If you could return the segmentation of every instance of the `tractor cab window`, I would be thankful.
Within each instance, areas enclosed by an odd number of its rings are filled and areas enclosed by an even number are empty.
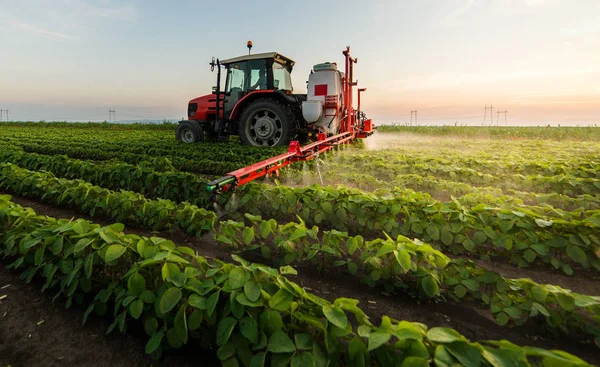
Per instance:
[[[227,79],[226,88],[225,92],[232,93],[238,93],[245,90],[246,70],[246,63],[246,62],[233,64],[229,67],[228,72]]]
[[[279,90],[286,90],[293,91],[291,80],[291,76],[289,71],[287,67],[277,62],[273,62],[273,75],[274,89]]]
[[[268,89],[267,78],[267,67],[266,60],[252,60],[248,62],[248,70],[250,82],[248,90],[264,90]]]

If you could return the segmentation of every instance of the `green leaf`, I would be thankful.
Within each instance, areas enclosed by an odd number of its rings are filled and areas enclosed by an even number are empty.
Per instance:
[[[146,282],[144,277],[138,272],[136,272],[129,277],[128,282],[128,288],[129,294],[134,296],[138,296],[145,290],[146,286]]]
[[[255,354],[250,363],[249,367],[263,367],[265,364],[266,354],[265,352],[262,352]],[[265,223],[267,222],[262,222]]]
[[[536,302],[533,302],[532,305],[532,307],[536,308],[541,314],[547,317],[551,316],[550,315],[549,311],[542,305]]]
[[[209,317],[211,316],[215,309],[219,299],[220,293],[220,291],[217,291],[210,296],[207,301],[207,313]]]
[[[347,317],[344,311],[340,307],[336,307],[324,306],[322,309],[324,314],[329,322],[342,329],[345,329],[348,323]]]
[[[146,354],[151,354],[159,348],[161,343],[164,336],[164,332],[158,332],[153,334],[147,343],[145,347],[145,350]]]
[[[241,267],[234,267],[229,274],[229,285],[233,290],[238,289],[244,286],[249,277],[248,273]]]
[[[152,317],[148,317],[144,319],[144,328],[145,332],[149,335],[153,335],[158,328],[158,322],[156,318]]]
[[[181,289],[176,287],[170,287],[165,291],[161,297],[160,302],[160,311],[162,314],[166,314],[174,308],[181,299],[182,295]]]
[[[394,251],[395,256],[398,263],[404,272],[408,272],[411,268],[411,258],[410,254],[406,251]]]
[[[234,344],[230,342],[218,348],[217,353],[217,357],[222,361],[226,360],[234,356],[236,351],[235,345]]]
[[[297,270],[292,267],[288,265],[284,266],[281,266],[279,270],[280,274],[285,275],[296,275],[298,274]]]
[[[584,264],[588,262],[588,258],[585,252],[578,246],[569,244],[566,249],[567,255],[574,261],[580,264]]]
[[[527,249],[524,253],[524,258],[530,263],[534,261],[537,255],[536,254],[532,249]]]
[[[467,288],[462,285],[463,284],[459,284],[454,288],[454,292],[457,297],[462,298],[467,294]]]
[[[451,343],[457,341],[465,341],[467,340],[456,331],[452,329],[443,327],[434,327],[427,332],[427,338],[434,342],[439,343]]]
[[[280,314],[278,312],[271,310],[266,310],[261,313],[259,318],[259,322],[262,330],[268,335],[270,335],[277,331],[281,330],[283,327],[283,321]]]
[[[375,256],[379,258],[385,255],[394,251],[396,246],[395,245],[393,242],[389,241],[387,241],[381,246]]]
[[[422,280],[421,285],[423,289],[423,290],[428,297],[433,297],[439,293],[439,288],[438,284],[435,280],[431,275],[426,275]]]
[[[240,329],[241,334],[252,343],[257,343],[258,339],[258,325],[255,319],[250,317],[244,317],[239,321]]]
[[[370,275],[370,276],[373,281],[377,281],[381,278],[382,274],[382,271],[378,269],[377,270],[373,270]]]
[[[394,335],[400,340],[409,339],[418,340],[422,340],[423,336],[423,332],[416,326],[413,323],[405,321],[400,321],[396,327],[395,333]]]
[[[116,260],[122,256],[125,252],[127,248],[121,245],[110,245],[107,249],[105,256],[105,262],[111,262]]]
[[[440,239],[440,232],[438,227],[434,224],[430,224],[426,229],[427,234],[429,235],[432,240],[436,241]]]
[[[174,321],[174,327],[179,337],[184,344],[186,344],[188,340],[188,331],[187,320],[186,316],[187,304],[183,304],[176,315]]]
[[[261,294],[261,288],[259,284],[255,281],[254,280],[250,280],[244,284],[244,293],[248,299],[248,300],[252,302],[256,302],[259,298]]]
[[[175,283],[176,279],[180,274],[181,273],[179,268],[176,264],[168,262],[165,262],[162,268],[162,278],[163,280],[168,281]]]
[[[482,231],[478,231],[474,233],[473,241],[477,244],[481,245],[484,244],[487,240],[487,235]]]
[[[254,229],[253,227],[247,227],[243,230],[242,234],[243,240],[246,245],[250,245],[254,239],[255,234]]]
[[[292,341],[284,331],[279,330],[273,333],[269,339],[267,350],[273,353],[292,353],[296,351],[295,345]]]
[[[358,269],[357,265],[353,262],[349,262],[347,265],[348,270],[350,274],[355,275],[357,275],[358,271]]]
[[[93,242],[95,240],[92,238],[82,238],[76,243],[73,249],[73,253],[77,253],[82,251],[83,250]]]
[[[196,309],[206,310],[207,308],[207,301],[206,297],[203,297],[196,294],[191,294],[188,299],[188,303],[193,307],[198,308]]]
[[[155,302],[156,298],[156,296],[153,292],[148,290],[144,290],[140,295],[139,298],[145,303],[150,303],[148,304]]]
[[[478,291],[480,286],[479,282],[477,280],[471,279],[463,279],[465,280],[461,280],[461,284],[462,284],[470,290],[473,291]]]
[[[193,331],[194,330],[198,329],[201,325],[203,318],[203,314],[202,312],[198,310],[194,310],[190,315],[188,319],[188,329]]]
[[[443,229],[442,231],[441,238],[442,242],[447,246],[450,246],[453,242],[454,239],[452,233],[446,229]]]
[[[291,361],[291,367],[312,367],[316,364],[315,363],[314,359],[311,353],[307,352],[302,352],[302,353],[294,355],[294,356]]]
[[[312,350],[314,342],[311,336],[307,334],[303,333],[297,333],[295,334],[294,335],[295,343],[298,350]]]
[[[496,320],[499,326],[505,326],[508,322],[510,319],[510,318],[507,314],[503,312],[499,312],[496,316]]]
[[[137,299],[130,304],[129,309],[131,315],[134,319],[138,319],[141,315],[143,310],[144,304],[140,299]]]
[[[269,306],[275,310],[282,311],[288,311],[293,300],[293,295],[284,289],[279,289],[269,300]]]
[[[481,350],[474,346],[467,343],[452,343],[445,346],[448,351],[464,366],[476,365],[480,365],[481,355]]]
[[[217,330],[216,341],[217,345],[221,346],[228,342],[232,332],[234,328],[237,323],[237,319],[230,317],[226,317],[219,322]]]
[[[552,220],[547,221],[547,220],[540,219],[536,219],[535,222],[539,227],[548,227],[552,225],[553,224]]]
[[[391,333],[383,331],[377,331],[370,333],[368,337],[368,351],[372,351],[378,348],[388,342],[392,335]]]
[[[86,258],[84,266],[84,270],[86,278],[91,278],[93,270],[94,253],[90,253]]]

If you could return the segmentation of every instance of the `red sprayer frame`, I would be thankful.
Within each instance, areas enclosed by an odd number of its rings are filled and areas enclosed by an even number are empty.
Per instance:
[[[348,46],[343,53],[346,59],[344,76],[342,83],[344,98],[344,110],[342,114],[343,118],[340,125],[340,134],[328,137],[323,133],[319,133],[317,141],[301,147],[298,141],[290,142],[288,152],[231,172],[223,177],[208,184],[208,190],[213,193],[213,201],[216,200],[216,195],[220,192],[227,192],[237,187],[269,174],[277,173],[279,169],[299,161],[307,161],[330,149],[341,144],[351,143],[358,138],[365,138],[373,134],[373,125],[370,119],[359,121],[352,106],[353,88],[358,83],[353,81],[353,64],[359,60],[350,57],[350,49]]]

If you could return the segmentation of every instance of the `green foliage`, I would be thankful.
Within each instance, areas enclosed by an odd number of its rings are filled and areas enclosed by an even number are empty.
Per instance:
[[[600,334],[600,298],[579,294],[551,285],[540,285],[528,279],[509,279],[483,268],[468,260],[460,259],[451,259],[429,245],[400,235],[395,239],[389,238],[366,241],[360,236],[350,236],[346,233],[333,230],[324,232],[318,237],[318,227],[306,228],[304,221],[279,224],[272,220],[263,220],[259,217],[247,214],[246,218],[250,226],[230,220],[220,222],[215,236],[219,244],[236,253],[252,251],[264,253],[263,248],[269,248],[267,259],[276,265],[310,263],[323,272],[334,267],[345,269],[370,286],[381,284],[391,289],[395,288],[402,289],[422,299],[444,296],[451,298],[459,302],[468,299],[476,300],[489,307],[490,311],[500,325],[521,325],[531,318],[543,318],[549,327],[569,333],[575,332],[587,334],[592,340]],[[324,307],[323,312],[329,322],[342,329],[346,327],[346,321],[341,314],[339,308]],[[288,308],[293,299],[286,291],[277,292],[269,302],[270,307]],[[264,228],[261,235],[248,242],[243,234],[250,230],[255,231]]]
[[[36,273],[46,280],[44,288],[66,298],[67,308],[74,300],[84,302],[83,294],[95,294],[85,318],[94,310],[101,314],[111,312],[115,320],[106,332],[126,332],[128,324],[142,320],[148,336],[146,352],[158,358],[164,350],[183,347],[192,338],[201,338],[215,347],[223,365],[262,365],[266,363],[296,366],[338,364],[382,365],[389,361],[414,365],[419,361],[449,364],[495,365],[516,362],[522,365],[534,365],[542,355],[545,365],[561,365],[588,366],[585,362],[567,353],[512,345],[505,340],[485,345],[470,341],[451,329],[427,329],[426,325],[394,320],[384,316],[379,326],[372,324],[352,299],[338,299],[333,304],[307,292],[271,268],[239,260],[239,266],[197,256],[167,240],[155,237],[149,238],[122,233],[123,226],[117,224],[105,227],[82,220],[73,221],[40,216],[11,202],[9,196],[0,196],[0,233],[1,239],[0,254],[16,260],[11,267],[20,271],[29,282]],[[262,289],[256,304],[247,306],[239,303],[240,290],[231,289],[231,277],[233,272],[254,282]],[[89,256],[93,256],[94,270],[89,275],[82,271],[84,263]],[[126,250],[113,252],[112,261],[106,261],[108,249],[118,244]],[[355,315],[358,325],[348,323],[345,330],[340,329],[350,312]],[[75,245],[81,238],[92,243],[80,251],[73,252]],[[279,310],[268,305],[276,298],[292,300],[285,307],[278,300]],[[41,264],[36,264],[32,255],[41,248],[45,253]],[[175,266],[180,271],[169,271],[166,281],[163,275],[165,264]],[[153,301],[146,302],[140,298],[145,291],[154,293]],[[59,235],[62,243],[61,251],[52,251]]]
[[[199,235],[212,229],[216,220],[216,216],[214,212],[186,203],[177,204],[169,200],[160,199],[150,200],[139,194],[123,190],[118,192],[96,186],[81,180],[69,180],[55,177],[49,172],[33,172],[11,164],[1,163],[0,168],[0,188],[9,190],[20,195],[38,197],[49,203],[68,206],[76,206],[83,212],[93,215],[101,215],[114,220],[145,227],[155,230],[173,230],[177,228],[190,234]],[[110,254],[118,257],[118,252],[124,250],[119,247],[113,247]]]

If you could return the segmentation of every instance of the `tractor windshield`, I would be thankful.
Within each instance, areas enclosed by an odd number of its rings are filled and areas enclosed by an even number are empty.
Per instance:
[[[286,90],[293,91],[291,80],[291,76],[289,71],[287,67],[277,62],[273,62],[273,74],[274,88],[280,90]]]

